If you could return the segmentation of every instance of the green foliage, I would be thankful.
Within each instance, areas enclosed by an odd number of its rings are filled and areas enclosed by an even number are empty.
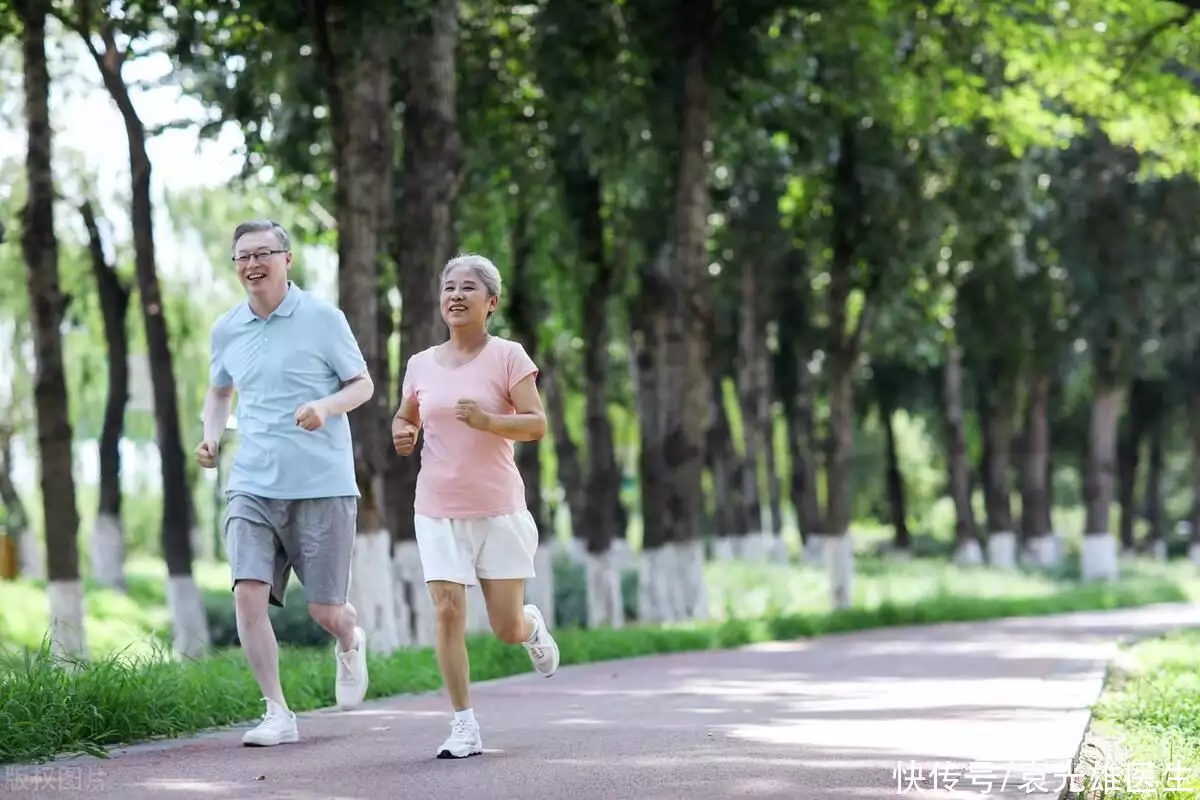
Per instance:
[[[1110,763],[1101,765],[1091,776],[1094,789],[1104,788],[1105,800],[1129,800],[1154,793],[1162,797],[1200,792],[1200,678],[1195,667],[1200,661],[1200,630],[1192,629],[1138,642],[1122,653],[1093,711],[1095,731],[1116,755]]]

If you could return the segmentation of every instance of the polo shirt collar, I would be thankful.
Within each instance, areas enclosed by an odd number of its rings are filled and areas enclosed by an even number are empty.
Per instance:
[[[270,316],[291,316],[301,301],[304,292],[289,279],[287,293],[280,304]],[[247,298],[239,307],[238,314],[238,321],[244,323],[252,322],[259,319],[252,309]]]

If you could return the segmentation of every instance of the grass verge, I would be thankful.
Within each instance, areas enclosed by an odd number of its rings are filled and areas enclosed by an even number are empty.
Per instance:
[[[1192,629],[1138,642],[1124,650],[1112,669],[1104,690],[1093,711],[1093,720],[1089,738],[1092,748],[1101,756],[1081,771],[1087,786],[1084,796],[1092,800],[1161,800],[1200,796],[1200,630]]]
[[[252,719],[262,713],[260,694],[239,651],[223,651],[203,660],[175,664],[162,655],[124,657],[119,652],[93,661],[72,663],[54,660],[46,647],[8,655],[0,671],[0,763],[38,762],[73,753],[103,754],[105,747],[165,737],[176,737]],[[667,627],[557,631],[563,666],[654,654],[714,649],[898,625],[977,620],[1130,607],[1190,599],[1187,590],[1160,575],[1132,575],[1114,584],[1059,583],[1057,588],[1026,594],[964,596],[950,593],[944,584],[910,603],[885,599],[840,612],[786,612],[768,609],[762,615]],[[281,678],[291,706],[298,712],[332,706],[334,667],[331,648],[284,648],[281,654]],[[369,699],[439,689],[441,682],[432,650],[423,648],[370,657],[371,681]],[[484,635],[469,638],[473,682],[514,675],[530,669],[524,650]],[[767,587],[763,602],[776,608],[786,604]]]

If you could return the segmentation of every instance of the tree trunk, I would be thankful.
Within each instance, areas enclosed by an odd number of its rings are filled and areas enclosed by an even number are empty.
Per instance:
[[[79,523],[72,463],[72,434],[60,328],[65,304],[60,286],[57,243],[54,224],[53,138],[50,122],[50,80],[46,59],[46,19],[50,8],[46,0],[21,0],[17,7],[22,19],[22,43],[27,133],[27,197],[23,213],[22,247],[25,263],[36,371],[34,390],[46,550],[52,650],[57,654],[82,657],[86,653],[82,586],[80,580],[77,541]]]
[[[318,47],[329,103],[336,175],[334,187],[334,212],[338,225],[339,302],[377,387],[388,386],[387,343],[380,340],[379,299],[380,261],[389,251],[387,229],[391,218],[393,141],[391,57],[395,42],[386,28],[336,4],[318,2],[313,8]],[[407,606],[396,594],[391,542],[385,514],[387,442],[380,432],[389,427],[389,391],[377,388],[371,400],[349,413],[359,499],[350,596],[371,650],[387,654],[414,641]]]
[[[404,136],[401,209],[397,272],[398,288],[402,298],[400,329],[401,368],[397,380],[402,384],[410,357],[446,338],[437,303],[439,275],[456,247],[453,220],[462,167],[461,143],[457,123],[456,54],[459,10],[457,0],[433,0],[404,51],[404,65],[407,81],[403,119]],[[435,626],[415,543],[412,512],[423,437],[410,457],[394,461],[388,501],[397,503],[401,525],[394,533],[397,574],[406,586],[396,589],[412,599],[417,641],[431,643]]]
[[[1147,409],[1146,432],[1149,441],[1148,468],[1143,494],[1146,506],[1145,511],[1148,527],[1143,549],[1159,560],[1166,560],[1165,517],[1163,495],[1165,419],[1165,382],[1156,381],[1148,387],[1150,395]]]
[[[894,417],[896,412],[890,403],[880,403],[879,410],[885,438],[885,476],[890,516],[894,531],[893,546],[898,551],[908,551],[911,544],[910,532],[907,526],[906,495],[903,475],[899,461],[895,434]]]
[[[984,438],[982,474],[988,529],[988,561],[992,566],[1008,569],[1016,566],[1017,543],[1011,506],[1010,473],[1013,417],[1013,390],[1010,381],[1001,379],[981,388],[979,406]]]
[[[717,560],[731,560],[741,556],[753,523],[749,515],[750,505],[746,499],[747,474],[751,468],[748,457],[737,452],[727,411],[725,407],[721,376],[718,372],[711,380],[712,390],[707,459],[711,473],[714,490],[715,528],[714,553]]]
[[[710,2],[680,1],[678,7],[682,29],[682,115],[678,122],[679,155],[675,180],[673,240],[668,281],[656,288],[664,290],[668,308],[659,307],[660,330],[653,342],[657,352],[656,368],[663,391],[656,396],[658,436],[642,438],[643,449],[657,452],[655,467],[661,469],[661,480],[646,486],[643,496],[648,498],[655,489],[663,493],[646,504],[657,516],[644,515],[644,529],[661,528],[663,541],[658,547],[644,546],[643,596],[667,601],[646,603],[639,618],[653,623],[707,617],[707,599],[704,582],[702,530],[706,416],[710,405],[707,373],[708,305],[706,296],[708,191],[706,146],[710,128],[709,89],[706,71],[705,33],[712,11]]]
[[[15,574],[33,578],[28,569],[23,556],[30,551],[27,539],[34,534],[30,529],[27,511],[18,491],[13,478],[14,468],[12,453],[12,443],[15,433],[13,426],[3,421],[0,425],[0,502],[4,506],[6,514],[4,527],[10,540],[15,547],[14,556],[17,562],[11,566]]]
[[[1021,530],[1026,544],[1035,554],[1035,560],[1042,566],[1052,566],[1056,558],[1049,516],[1049,467],[1050,437],[1048,417],[1048,401],[1051,378],[1048,373],[1039,373],[1031,380],[1025,414],[1021,477]]]
[[[1097,379],[1094,384],[1088,447],[1084,481],[1085,531],[1081,556],[1081,574],[1084,579],[1115,579],[1119,574],[1116,540],[1111,534],[1109,523],[1110,509],[1113,498],[1113,479],[1118,421],[1122,404],[1122,389]]]
[[[770,421],[770,389],[761,290],[755,254],[744,254],[741,260],[739,280],[737,386],[741,412],[745,462],[743,494],[747,515],[748,537],[743,543],[743,556],[753,560],[769,560],[773,540],[763,523],[759,471],[771,444]]]
[[[1135,529],[1137,516],[1136,489],[1142,441],[1145,435],[1145,381],[1134,380],[1129,391],[1128,412],[1123,421],[1118,423],[1117,460],[1117,500],[1120,507],[1119,523],[1119,539],[1122,551],[1133,552],[1136,546]]]
[[[960,563],[969,564],[983,563],[971,501],[971,488],[968,459],[966,452],[964,414],[962,398],[961,348],[952,344],[948,349],[943,370],[943,405],[948,448],[949,482],[956,513],[955,538],[955,555]]]
[[[521,343],[532,360],[540,364],[541,352],[538,320],[545,316],[532,263],[534,246],[530,226],[531,219],[528,199],[523,186],[519,186],[515,199],[515,212],[511,233],[512,281],[508,309],[508,317],[514,338]],[[539,532],[539,546],[535,554],[535,578],[528,583],[527,592],[531,602],[537,605],[548,620],[554,620],[554,593],[552,544],[554,539],[554,527],[548,523],[542,495],[541,441],[535,442],[519,442],[515,444],[515,459],[524,484],[526,503]],[[539,374],[538,384],[544,385],[545,381]]]
[[[103,19],[99,32],[105,51],[95,50],[91,37],[92,31],[81,24],[78,31],[94,58],[106,88],[122,116],[127,135],[131,173],[131,225],[133,230],[135,271],[146,336],[158,445],[161,459],[163,492],[162,545],[168,572],[167,596],[172,613],[174,633],[173,649],[178,655],[190,659],[204,654],[211,642],[202,595],[197,587],[192,574],[193,556],[187,479],[178,409],[178,400],[169,333],[157,271],[151,187],[151,164],[146,148],[146,132],[130,96],[122,74],[123,56],[115,38],[117,34],[112,19]]]
[[[605,250],[602,185],[599,176],[587,167],[582,142],[577,133],[566,135],[563,147],[556,150],[556,162],[562,176],[566,206],[571,214],[582,259],[590,272],[582,297],[581,315],[584,334],[583,357],[586,450],[585,491],[590,503],[589,525],[582,533],[586,543],[588,627],[624,625],[624,611],[621,590],[621,560],[613,549],[614,542],[624,541],[627,518],[620,496],[621,471],[617,461],[613,428],[608,413],[609,387],[610,300],[617,289],[617,268]]]
[[[125,588],[123,527],[121,520],[121,469],[120,446],[123,436],[125,412],[129,394],[127,314],[131,293],[106,258],[95,214],[90,201],[84,201],[80,210],[88,234],[90,259],[101,308],[108,360],[108,378],[107,395],[99,446],[99,507],[92,533],[92,578],[100,584],[123,592]]]
[[[1191,481],[1193,489],[1193,502],[1189,517],[1190,527],[1189,560],[1194,564],[1200,564],[1200,393],[1193,388],[1187,402],[1188,424],[1191,452]]]
[[[546,358],[542,371],[542,389],[552,438],[554,443],[557,465],[557,477],[564,494],[569,514],[573,539],[582,540],[588,527],[588,510],[583,468],[578,446],[573,439],[567,426],[564,395],[554,358]]]
[[[806,353],[802,344],[808,332],[803,321],[804,314],[786,306],[779,311],[779,347],[775,360],[775,384],[786,423],[788,456],[790,464],[789,498],[793,507],[802,541],[810,555],[815,555],[811,544],[822,531],[816,488],[816,462],[813,445],[814,431],[810,382],[808,376]],[[778,294],[803,303],[802,297],[796,297],[801,276],[790,276]]]

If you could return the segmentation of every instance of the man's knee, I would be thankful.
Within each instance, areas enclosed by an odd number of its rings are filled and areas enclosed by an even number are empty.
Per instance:
[[[308,607],[310,615],[317,624],[327,631],[335,631],[340,629],[348,606],[344,604],[331,605],[309,602]]]
[[[233,589],[235,604],[235,608],[238,618],[245,621],[253,621],[267,614],[270,597],[271,585],[261,581],[243,579],[236,582]]]

